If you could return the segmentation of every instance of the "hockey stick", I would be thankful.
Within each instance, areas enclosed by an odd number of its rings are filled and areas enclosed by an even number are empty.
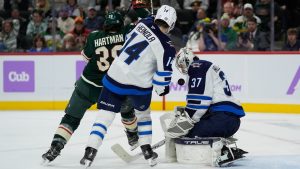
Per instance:
[[[140,152],[134,155],[130,155],[120,144],[114,144],[111,148],[114,153],[120,158],[127,163],[129,163],[138,159],[144,155],[142,154],[144,153]],[[152,144],[152,148],[153,150],[158,148],[164,145],[165,143],[165,139],[162,140],[153,145]]]

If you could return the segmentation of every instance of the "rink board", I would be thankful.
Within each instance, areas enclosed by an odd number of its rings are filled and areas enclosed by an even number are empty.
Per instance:
[[[220,66],[225,73],[230,85],[231,90],[234,96],[240,100],[247,112],[277,112],[300,113],[300,59],[299,54],[294,53],[252,53],[248,54],[236,53],[213,53],[207,54],[196,53],[200,58],[211,61]],[[85,64],[81,56],[76,53],[71,54],[54,54],[33,55],[23,54],[1,55],[0,60],[0,80],[0,110],[60,110],[64,109],[71,94],[74,88],[74,83],[81,74]],[[154,110],[172,110],[175,105],[185,105],[185,95],[187,91],[187,87],[178,85],[177,80],[184,77],[178,73],[176,68],[174,68],[170,94],[163,98],[158,96],[153,92],[151,108]]]

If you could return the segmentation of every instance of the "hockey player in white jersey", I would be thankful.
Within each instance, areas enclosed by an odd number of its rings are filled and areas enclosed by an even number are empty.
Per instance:
[[[174,26],[177,18],[175,8],[163,4],[158,10],[155,18],[149,17],[141,20],[131,32],[127,35],[126,40],[122,48],[118,57],[114,61],[110,67],[107,74],[103,79],[103,89],[98,101],[98,108],[100,111],[92,128],[84,156],[80,163],[84,165],[90,165],[94,159],[98,148],[102,143],[104,136],[115,117],[115,113],[120,112],[120,106],[122,101],[128,96],[132,101],[136,113],[138,128],[139,140],[139,144],[146,160],[148,161],[150,166],[156,165],[157,154],[151,149],[152,133],[152,123],[150,113],[150,105],[153,87],[160,97],[169,93],[169,85],[171,81],[172,69],[172,61],[176,53],[175,48],[171,45],[169,37],[166,35]]]
[[[200,59],[193,54],[192,51],[187,48],[183,48],[177,53],[175,64],[179,71],[183,74],[187,76],[188,93],[186,97],[187,103],[185,107],[176,109],[175,116],[166,130],[166,136],[170,138],[177,138],[184,137],[191,138],[216,137],[227,138],[233,136],[238,131],[240,124],[240,118],[245,116],[245,112],[237,99],[234,98],[230,90],[229,84],[223,71],[216,65],[211,62]],[[234,159],[241,158],[245,151],[239,149],[229,150],[237,155],[229,159],[225,159],[222,161],[217,161],[217,166]],[[222,146],[218,149],[221,150]],[[226,150],[226,147],[222,148]]]

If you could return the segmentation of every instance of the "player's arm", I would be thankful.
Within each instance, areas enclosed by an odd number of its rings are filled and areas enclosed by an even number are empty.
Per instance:
[[[93,54],[94,50],[93,47],[94,41],[93,39],[95,32],[91,32],[88,36],[86,42],[86,43],[82,51],[81,52],[82,58],[83,56],[84,61],[88,62],[91,58]]]
[[[172,63],[175,56],[175,49],[168,44],[166,44],[170,46],[164,46],[164,50],[162,53],[158,53],[156,54],[157,62],[157,70],[154,75],[153,80],[153,84],[154,88],[158,95],[163,96],[169,93],[169,85],[171,82],[171,78],[173,70],[172,69]]]

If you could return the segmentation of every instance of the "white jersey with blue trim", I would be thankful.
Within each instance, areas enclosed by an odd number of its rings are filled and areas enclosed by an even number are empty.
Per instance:
[[[208,112],[217,112],[221,111],[224,112],[228,112],[240,117],[245,115],[244,111],[239,101],[235,98],[233,96],[230,90],[229,84],[227,80],[223,71],[217,66],[208,61],[200,60],[193,62],[190,66],[188,70],[188,85],[187,104],[185,109],[194,121],[198,122],[203,115]]]
[[[118,94],[131,94],[140,95],[152,93],[152,86],[159,87],[164,87],[170,84],[172,72],[172,61],[175,56],[175,48],[171,46],[169,37],[160,31],[159,27],[154,23],[154,18],[151,17],[141,20],[133,30],[126,36],[126,40],[122,48],[118,57],[114,61],[110,67],[106,76],[103,80],[103,85],[110,90]]]

